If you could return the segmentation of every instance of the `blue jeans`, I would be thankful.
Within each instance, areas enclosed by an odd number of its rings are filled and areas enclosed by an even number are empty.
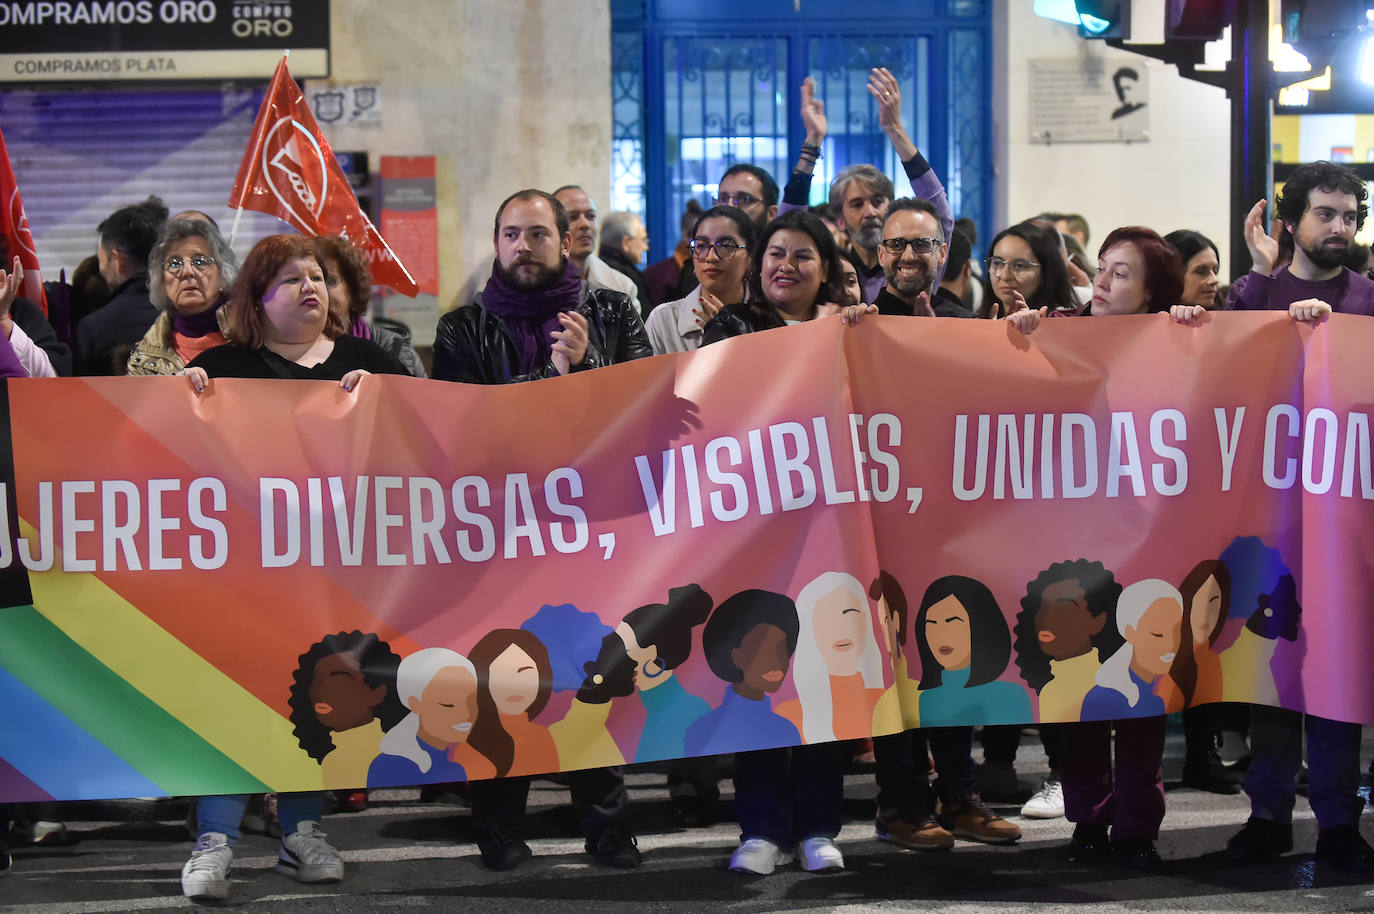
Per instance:
[[[198,834],[223,833],[231,844],[241,838],[241,822],[251,795],[221,795],[201,797],[196,801],[196,818],[198,822]],[[319,821],[323,811],[323,794],[319,792],[285,793],[277,795],[278,819],[283,835],[288,835],[298,830],[299,824],[304,821]]]
[[[1296,781],[1301,765],[1304,724],[1306,730],[1309,776],[1309,803],[1322,829],[1357,823],[1365,803],[1359,795],[1361,725],[1339,722],[1288,710],[1255,705],[1251,709],[1251,738],[1252,760],[1243,786],[1252,803],[1252,816],[1285,824],[1290,822],[1295,801]]]

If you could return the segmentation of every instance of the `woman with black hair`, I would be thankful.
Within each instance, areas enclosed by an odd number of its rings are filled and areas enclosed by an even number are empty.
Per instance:
[[[734,206],[717,206],[703,212],[689,233],[688,246],[699,285],[683,299],[665,303],[653,309],[645,323],[645,329],[655,354],[693,350],[701,345],[703,328],[724,306],[744,303],[748,296],[752,253],[758,228],[744,211]]]
[[[720,706],[693,724],[686,735],[689,754],[714,754],[732,751],[742,743],[768,747],[735,754],[735,812],[741,828],[741,843],[731,856],[730,870],[764,876],[800,857],[807,871],[843,868],[843,857],[833,841],[841,826],[844,755],[838,742],[801,747],[802,738],[794,724],[774,711],[770,697],[784,685],[801,630],[795,603],[785,595],[763,590],[745,590],[720,603],[707,621],[703,634],[703,648],[712,671],[729,685]]]
[[[829,230],[817,216],[795,209],[772,220],[764,229],[754,249],[749,298],[746,302],[725,306],[703,329],[702,345],[745,334],[805,322],[819,316],[826,305],[842,303],[844,282],[839,251]]]
[[[1029,703],[1024,691],[1014,684],[997,681],[1010,659],[1011,641],[1004,616],[989,588],[974,579],[952,574],[935,581],[926,589],[913,625],[921,667],[920,719],[923,726],[1023,723],[1031,718]]]
[[[980,316],[991,318],[1004,317],[1026,308],[1036,312],[1043,308],[1050,314],[1060,311],[1074,313],[1080,306],[1065,263],[1059,235],[1056,230],[1033,221],[1026,221],[1007,228],[994,237],[986,263],[990,294]]]
[[[383,732],[390,729],[408,713],[396,695],[396,672],[401,660],[376,634],[356,631],[327,635],[300,656],[288,702],[293,730],[302,749],[320,764],[324,781],[361,789],[367,782],[368,767],[375,757]],[[354,793],[362,793],[361,804],[366,802],[366,794],[360,790],[338,790],[340,802],[359,803]]]
[[[1219,284],[1219,252],[1215,243],[1199,232],[1184,229],[1174,231],[1164,236],[1164,240],[1177,252],[1183,267],[1184,286],[1179,304],[1199,306],[1207,310],[1216,310],[1222,305],[1217,299]]]

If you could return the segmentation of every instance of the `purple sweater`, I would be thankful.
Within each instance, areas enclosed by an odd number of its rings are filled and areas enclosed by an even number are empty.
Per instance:
[[[930,202],[936,211],[944,238],[948,242],[954,227],[954,219],[942,184],[920,151],[902,163],[911,183],[912,195]],[[794,171],[785,188],[783,201],[779,208],[779,214],[792,210],[807,208],[813,175]],[[872,271],[861,271],[859,276],[864,302],[875,302],[878,294],[885,286],[885,276],[879,266]],[[935,276],[935,288],[939,287],[944,271],[943,263]]]
[[[29,373],[22,365],[10,341],[0,333],[0,378],[29,378]]]
[[[1231,307],[1236,310],[1287,310],[1292,303],[1306,299],[1317,299],[1330,304],[1335,312],[1353,314],[1374,315],[1374,281],[1345,268],[1333,279],[1315,282],[1301,279],[1292,275],[1287,267],[1282,267],[1271,276],[1252,271]]]

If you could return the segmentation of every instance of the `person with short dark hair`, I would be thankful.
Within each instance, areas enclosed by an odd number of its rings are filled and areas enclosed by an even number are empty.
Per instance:
[[[1349,168],[1321,160],[1297,167],[1284,186],[1270,233],[1265,233],[1262,222],[1267,200],[1259,200],[1245,218],[1245,236],[1254,267],[1232,306],[1238,309],[1285,310],[1297,321],[1320,324],[1333,312],[1374,315],[1374,282],[1344,265],[1356,232],[1362,227],[1368,213],[1368,193],[1363,180]],[[1374,849],[1360,834],[1358,822],[1365,803],[1359,795],[1361,725],[1256,704],[1251,710],[1252,761],[1243,786],[1253,806],[1249,821],[1228,843],[1228,853],[1234,860],[1255,862],[1273,859],[1292,849],[1293,835],[1291,820],[1306,735],[1310,805],[1318,821],[1317,859],[1351,871],[1374,872]],[[1280,252],[1279,235],[1286,230],[1294,240],[1293,259],[1287,267],[1273,269]],[[1201,321],[1201,308],[1191,308],[1187,316]]]
[[[778,214],[779,188],[772,176],[764,169],[751,163],[735,163],[726,170],[719,183],[715,204],[734,206],[744,211],[760,230]]]
[[[497,209],[493,237],[496,259],[487,285],[474,303],[448,312],[438,320],[432,373],[435,379],[483,384],[500,384],[554,378],[653,355],[638,310],[627,294],[593,286],[570,259],[572,240],[569,215],[559,197],[532,188],[512,193]],[[604,865],[635,868],[642,860],[633,835],[624,822],[628,803],[621,766],[575,770],[567,775],[574,804],[581,814],[587,852]],[[478,847],[485,866],[498,870],[514,868],[530,857],[530,850],[515,827],[525,811],[529,785],[527,776],[475,782],[469,789],[478,826]],[[479,717],[476,747],[486,740],[487,728]]]
[[[1258,200],[1245,219],[1245,236],[1252,262],[1248,280],[1231,306],[1240,310],[1291,310],[1295,304],[1316,301],[1336,312],[1374,315],[1374,282],[1344,266],[1348,250],[1368,214],[1368,192],[1362,179],[1346,166],[1324,161],[1300,165],[1286,182],[1277,203],[1271,232],[1265,233],[1262,221],[1268,201]],[[1285,267],[1274,269],[1280,254],[1279,234],[1285,230],[1292,235],[1294,246],[1292,262]]]
[[[874,302],[881,314],[911,316],[970,317],[960,301],[939,294],[937,277],[945,273],[949,246],[944,237],[936,208],[929,201],[917,198],[901,198],[891,204],[884,219],[878,256],[886,281]],[[969,257],[965,241],[964,265]]]
[[[531,188],[511,194],[499,207],[493,241],[497,256],[488,284],[473,304],[452,310],[439,319],[434,350],[433,378],[472,383],[512,383],[564,375],[652,355],[637,309],[626,294],[596,287],[581,275],[569,254],[571,241],[569,216],[557,197]]]
[[[553,192],[553,196],[561,203],[565,211],[570,240],[567,258],[592,286],[620,292],[629,296],[636,311],[641,310],[638,287],[631,277],[611,266],[596,253],[598,233],[598,213],[595,203],[580,185],[571,184],[562,186]]]
[[[115,364],[116,348],[136,344],[158,317],[159,311],[150,298],[147,273],[149,256],[168,218],[168,208],[156,197],[149,197],[146,201],[120,208],[100,223],[97,253],[101,274],[112,289],[111,299],[96,311],[82,319],[75,329],[76,371],[77,375],[112,375],[124,373],[124,366]]]
[[[947,316],[972,318],[973,314],[971,303],[973,290],[980,287],[972,272],[973,263],[971,242],[961,230],[956,227],[949,241],[943,280],[936,291],[936,309],[945,308]]]
[[[680,222],[680,237],[671,255],[649,265],[643,272],[645,285],[649,295],[647,306],[652,309],[665,302],[675,300],[686,295],[694,284],[690,284],[688,289],[681,290],[684,270],[690,262],[689,238],[703,211],[703,207],[696,199],[687,200]]]

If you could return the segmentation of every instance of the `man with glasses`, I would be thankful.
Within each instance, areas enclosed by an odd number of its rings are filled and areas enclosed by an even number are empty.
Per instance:
[[[778,200],[779,192],[777,183],[767,171],[755,165],[744,163],[737,163],[729,168],[722,177],[719,186],[715,205],[731,205],[743,210],[754,222],[757,228],[761,229],[779,213]]]
[[[579,185],[566,185],[554,191],[553,196],[562,204],[568,215],[571,242],[568,257],[591,286],[623,293],[630,297],[632,305],[637,312],[641,310],[638,288],[631,278],[611,267],[595,253],[597,241],[597,208],[587,193]]]
[[[950,249],[943,240],[942,231],[935,208],[928,200],[904,198],[892,202],[883,225],[878,255],[886,283],[873,301],[881,314],[911,316],[942,316],[965,317],[969,315],[959,302],[938,294],[936,283]]]

